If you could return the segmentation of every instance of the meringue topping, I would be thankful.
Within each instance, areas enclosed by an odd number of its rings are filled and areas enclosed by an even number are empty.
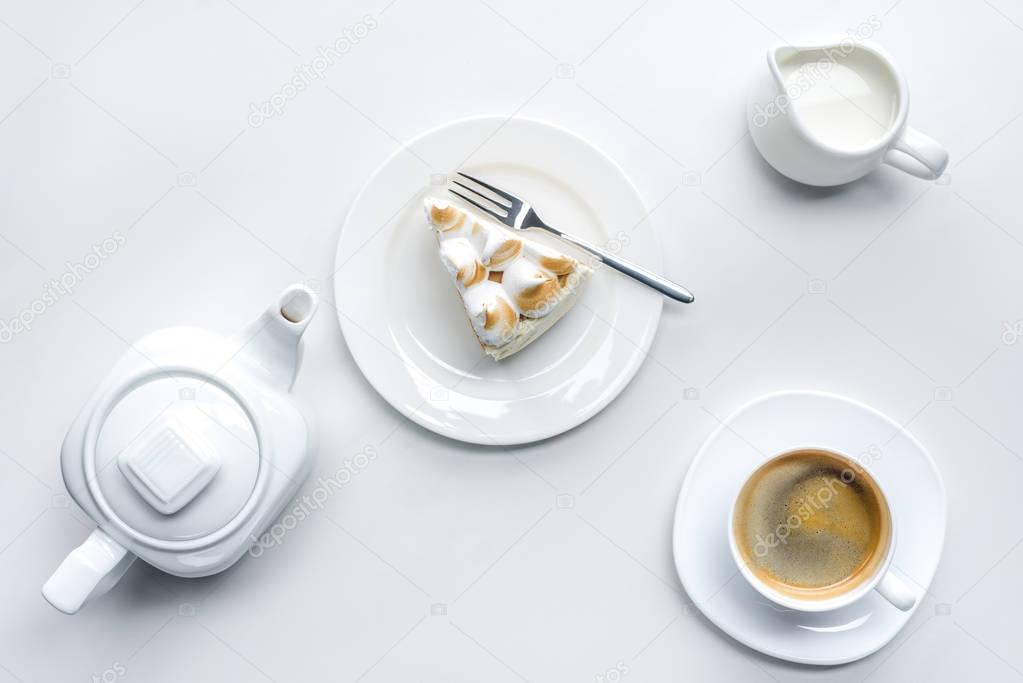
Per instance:
[[[573,259],[569,257],[561,255],[561,256],[541,256],[538,263],[544,268],[554,273],[559,276],[565,276],[572,272],[575,268],[577,262]]]
[[[471,287],[484,279],[487,275],[486,268],[476,259],[476,252],[467,240],[459,238],[444,241],[440,247],[441,258],[452,277],[465,288]]]
[[[472,264],[471,268],[465,268],[459,271],[458,276],[459,281],[467,288],[482,281],[487,275],[486,268],[477,261]]]
[[[464,292],[463,301],[472,326],[480,341],[485,345],[498,347],[506,343],[519,318],[499,284],[486,280],[478,286]]]
[[[493,269],[501,268],[517,257],[522,252],[522,241],[517,239],[511,238],[503,241],[492,251],[490,251],[491,244],[499,240],[488,240],[487,244],[484,250],[484,260],[487,266]]]
[[[526,317],[537,318],[544,316],[557,301],[557,296],[561,287],[556,275],[546,271],[537,265],[525,260],[519,260],[506,269],[502,282],[506,290],[515,302],[520,313]]]
[[[489,331],[495,330],[505,333],[511,330],[518,321],[518,316],[506,299],[502,297],[498,296],[493,299],[492,303],[484,307],[484,328]]]
[[[427,198],[424,203],[429,222],[435,229],[442,261],[460,292],[473,329],[485,351],[498,360],[519,351],[537,338],[564,315],[581,293],[582,287],[592,274],[592,269],[572,258],[540,243],[521,237],[513,231],[490,221],[479,219],[452,203],[436,198]]]
[[[558,275],[564,275],[573,271],[578,263],[575,259],[570,257],[542,244],[530,242],[527,246],[528,256],[544,268]]]
[[[440,231],[447,231],[461,226],[465,219],[465,215],[457,210],[457,208],[451,205],[444,206],[439,204],[434,204],[430,209],[430,219],[433,225]]]

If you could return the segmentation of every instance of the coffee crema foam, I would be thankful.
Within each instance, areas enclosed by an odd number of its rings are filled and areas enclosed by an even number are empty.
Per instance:
[[[890,513],[879,487],[866,471],[843,457],[822,450],[801,450],[779,456],[762,465],[748,480],[739,495],[732,520],[734,537],[743,560],[756,577],[779,592],[801,599],[826,599],[844,594],[871,578],[884,560],[891,537]]]

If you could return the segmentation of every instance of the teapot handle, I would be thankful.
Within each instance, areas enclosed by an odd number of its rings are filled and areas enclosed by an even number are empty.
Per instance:
[[[920,178],[928,180],[935,180],[943,174],[948,164],[949,156],[947,151],[940,143],[913,128],[906,126],[902,132],[895,138],[890,149],[886,153],[884,159],[885,163]]]
[[[75,614],[88,601],[105,593],[115,585],[137,557],[128,551],[102,530],[97,527],[84,543],[70,553],[43,586],[42,591],[44,598],[57,609],[67,614]]]

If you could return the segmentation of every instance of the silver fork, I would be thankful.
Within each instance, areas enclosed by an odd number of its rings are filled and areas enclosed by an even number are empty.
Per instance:
[[[485,205],[453,189],[448,191],[483,211],[508,227],[518,230],[541,228],[573,244],[597,257],[601,262],[625,274],[675,300],[687,303],[694,302],[694,296],[689,290],[628,261],[618,258],[606,250],[581,239],[560,231],[542,221],[530,204],[515,196],[468,174],[457,172],[457,174],[490,191],[509,204],[504,203],[456,180],[451,180],[454,184],[468,191],[485,202],[490,203]],[[495,205],[497,209],[491,208],[490,204]]]

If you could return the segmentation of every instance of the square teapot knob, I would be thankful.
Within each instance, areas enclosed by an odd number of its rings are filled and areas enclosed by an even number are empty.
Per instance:
[[[118,456],[119,469],[146,502],[164,515],[174,514],[190,502],[209,484],[220,468],[220,458],[202,436],[175,417],[164,415],[151,425]]]

